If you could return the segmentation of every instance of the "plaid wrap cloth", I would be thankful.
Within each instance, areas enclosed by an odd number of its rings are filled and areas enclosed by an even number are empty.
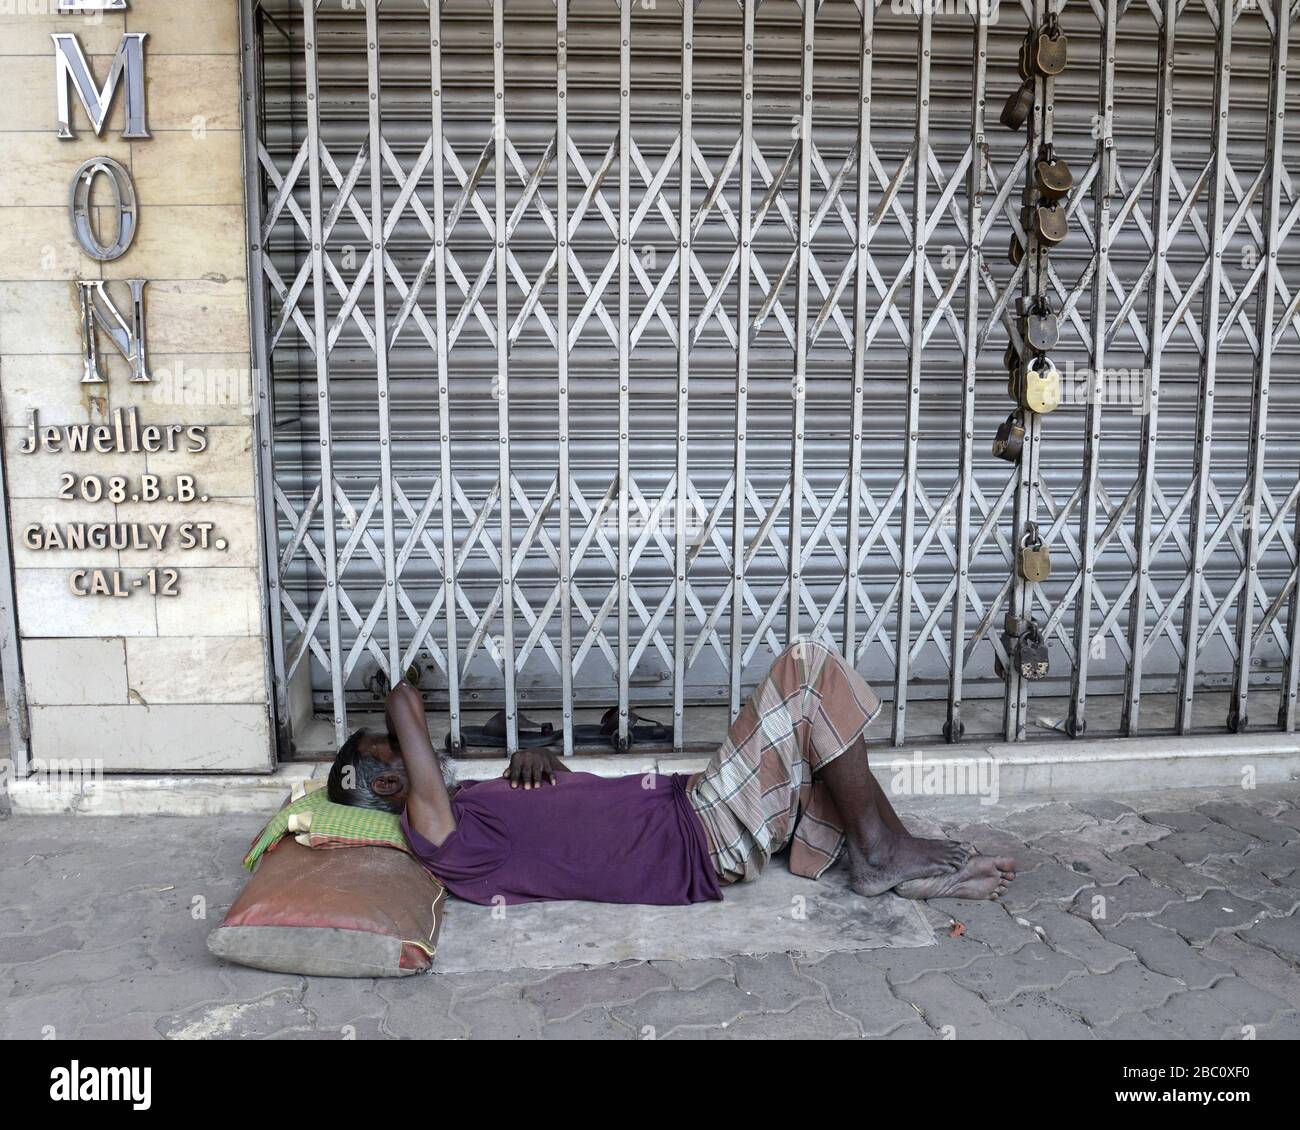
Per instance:
[[[706,830],[714,866],[725,883],[753,879],[760,875],[771,856],[790,844],[790,869],[797,875],[816,879],[835,861],[845,843],[840,816],[827,788],[812,776],[848,748],[881,711],[881,700],[864,679],[828,646],[816,641],[796,640],[776,660],[734,722],[725,741],[688,794]]]
[[[312,848],[335,848],[357,846],[388,846],[411,854],[397,816],[391,813],[335,804],[329,800],[322,782],[309,782],[305,790],[295,787],[288,803],[278,811],[253,841],[243,861],[245,869],[253,870],[259,858],[285,835],[293,834],[300,843]]]

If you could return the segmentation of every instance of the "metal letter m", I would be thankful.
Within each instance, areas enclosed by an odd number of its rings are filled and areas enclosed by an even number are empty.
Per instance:
[[[60,139],[73,139],[71,95],[74,88],[97,136],[101,136],[120,81],[125,75],[125,122],[122,136],[126,139],[146,139],[150,137],[147,124],[144,60],[144,42],[148,32],[124,33],[104,86],[98,87],[76,34],[52,33],[55,49],[55,72]]]

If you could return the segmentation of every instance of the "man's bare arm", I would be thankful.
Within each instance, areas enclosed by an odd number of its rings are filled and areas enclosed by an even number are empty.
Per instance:
[[[404,681],[393,688],[387,697],[386,712],[391,732],[397,740],[406,770],[409,784],[407,812],[411,827],[420,835],[436,845],[440,845],[456,827],[447,787],[429,737],[423,703],[417,690]]]

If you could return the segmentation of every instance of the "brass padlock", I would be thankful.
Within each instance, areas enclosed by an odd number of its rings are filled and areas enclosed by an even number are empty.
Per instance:
[[[1061,375],[1052,362],[1047,357],[1033,358],[1024,368],[1018,387],[1020,403],[1022,407],[1039,415],[1046,415],[1059,407],[1061,399]]]
[[[1043,638],[1036,622],[1031,620],[1027,629],[1019,638],[1015,650],[1015,660],[1022,678],[1028,681],[1036,681],[1046,678],[1050,669],[1050,657],[1046,641]]]
[[[1064,198],[1073,187],[1073,176],[1065,161],[1056,156],[1053,145],[1045,145],[1035,165],[1035,178],[1041,197],[1048,201],[1055,201]]]
[[[1017,372],[1020,366],[1020,355],[1013,342],[1009,343],[1004,352],[1003,361],[1004,367],[1009,373],[1013,373]]]
[[[1007,98],[1000,115],[1000,122],[1009,129],[1020,130],[1025,124],[1033,108],[1033,80],[1028,80]]]
[[[1010,240],[1008,250],[1008,257],[1010,262],[1013,266],[1018,267],[1022,261],[1024,256],[1024,248],[1021,241],[1013,231]]]
[[[1017,413],[1012,412],[998,429],[992,447],[992,454],[996,457],[1012,463],[1017,463],[1022,456],[1025,433],[1025,428]]]
[[[1034,523],[1030,523],[1021,541],[1018,558],[1019,575],[1028,582],[1043,582],[1051,576],[1051,562],[1050,553],[1042,539]]]
[[[1022,334],[1030,349],[1040,353],[1055,348],[1059,340],[1059,320],[1046,296],[1038,296],[1032,300],[1027,313],[1022,315]]]
[[[1034,39],[1031,32],[1021,41],[1018,51],[1018,57],[1017,70],[1020,78],[1024,81],[1032,79],[1033,73],[1030,63],[1030,57],[1034,44]]]
[[[1029,54],[1031,64],[1035,72],[1045,77],[1057,76],[1066,68],[1068,52],[1068,38],[1060,28],[1058,16],[1054,13],[1049,13],[1045,24],[1036,37]]]
[[[1068,214],[1065,207],[1055,200],[1047,203],[1041,203],[1036,207],[1034,217],[1034,228],[1041,242],[1054,246],[1060,244],[1068,234]]]

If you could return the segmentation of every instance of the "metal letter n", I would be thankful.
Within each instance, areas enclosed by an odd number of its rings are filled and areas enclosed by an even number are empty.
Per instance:
[[[128,279],[132,303],[130,325],[110,296],[105,281],[76,281],[80,305],[83,363],[83,384],[106,384],[99,360],[99,335],[101,331],[107,334],[113,345],[131,366],[133,383],[149,383],[153,380],[149,371],[144,296],[147,279]]]

